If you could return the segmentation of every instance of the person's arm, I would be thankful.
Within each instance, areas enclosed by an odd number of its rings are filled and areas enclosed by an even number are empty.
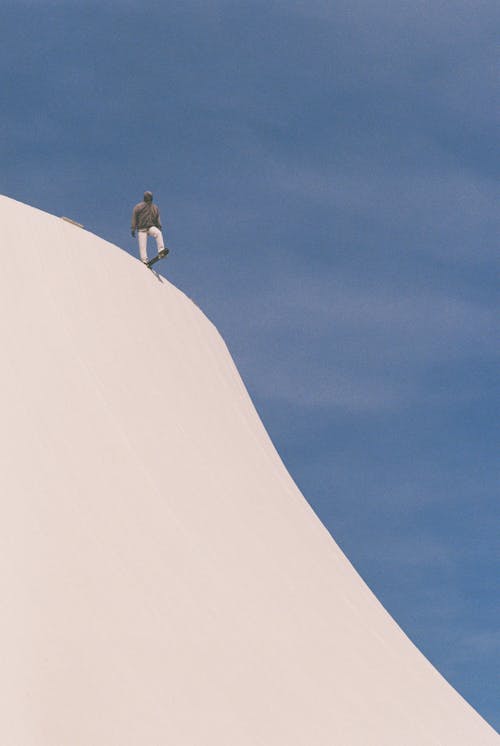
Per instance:
[[[160,217],[160,213],[158,208],[156,206],[156,228],[157,226],[159,230],[162,230],[162,227]]]
[[[135,236],[136,229],[137,223],[137,205],[133,210],[131,222],[131,232],[132,236]]]

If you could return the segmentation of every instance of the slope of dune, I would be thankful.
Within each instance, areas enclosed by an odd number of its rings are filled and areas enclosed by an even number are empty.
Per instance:
[[[72,224],[1,196],[3,266],[1,274],[0,463],[0,703],[0,743],[15,746],[485,746],[499,743],[496,734],[421,655],[366,587],[298,491],[267,436],[220,335],[203,313],[166,279],[154,274],[121,249]]]

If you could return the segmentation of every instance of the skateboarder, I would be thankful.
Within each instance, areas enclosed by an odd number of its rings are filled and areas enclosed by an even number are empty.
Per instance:
[[[131,234],[135,237],[137,230],[138,236],[139,250],[141,261],[146,264],[148,263],[147,250],[147,239],[148,235],[153,236],[157,242],[158,254],[160,257],[165,256],[169,250],[165,248],[162,234],[159,210],[157,206],[153,204],[153,194],[149,191],[144,192],[144,201],[136,205],[133,210],[131,225]]]

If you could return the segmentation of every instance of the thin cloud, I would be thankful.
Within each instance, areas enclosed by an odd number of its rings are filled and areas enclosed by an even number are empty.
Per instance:
[[[468,633],[461,636],[460,643],[456,652],[453,657],[454,664],[474,663],[481,659],[490,659],[497,660],[500,654],[500,632],[495,629],[477,631]]]
[[[433,397],[434,403],[451,395],[447,388],[434,391],[429,386],[428,373],[438,366],[449,366],[460,361],[482,360],[486,364],[494,359],[495,314],[492,309],[479,303],[466,302],[457,298],[426,293],[398,294],[394,289],[350,287],[328,277],[300,279],[281,277],[279,288],[251,294],[241,300],[248,332],[259,342],[251,350],[236,350],[243,367],[250,375],[252,387],[260,397],[294,402],[301,406],[318,407],[339,407],[356,411],[383,410],[423,402]],[[275,354],[282,346],[281,340],[287,340],[287,353]],[[477,391],[468,386],[462,396],[474,396]]]

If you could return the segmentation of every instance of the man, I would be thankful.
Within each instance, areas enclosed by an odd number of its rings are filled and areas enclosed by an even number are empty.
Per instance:
[[[166,256],[169,250],[164,247],[163,237],[161,231],[162,227],[160,221],[160,216],[158,207],[153,204],[153,194],[149,191],[144,192],[144,201],[136,205],[133,210],[131,225],[131,234],[135,237],[137,230],[140,256],[142,263],[148,263],[147,250],[147,239],[148,235],[153,236],[156,240],[159,256]]]

